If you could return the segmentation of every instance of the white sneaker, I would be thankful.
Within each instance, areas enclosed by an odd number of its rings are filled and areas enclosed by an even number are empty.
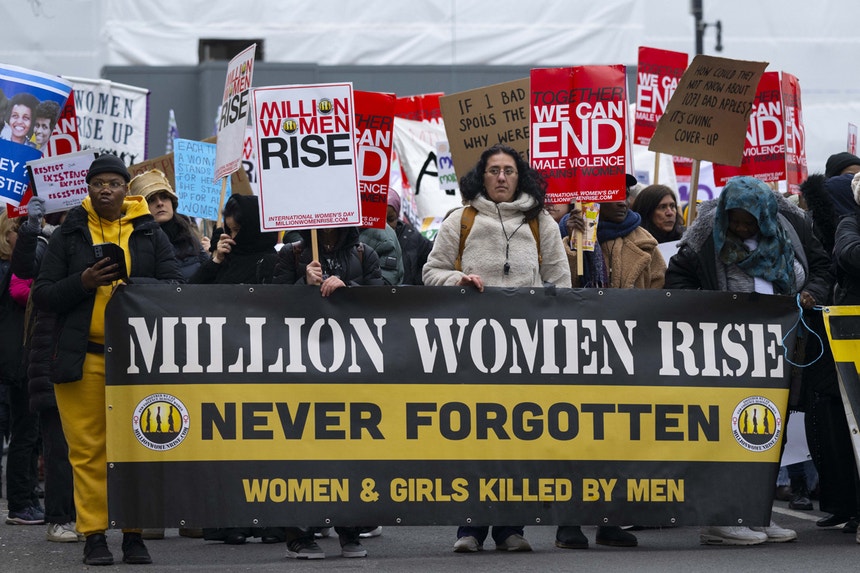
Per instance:
[[[76,542],[80,540],[78,534],[75,530],[75,524],[72,522],[64,524],[49,523],[47,529],[46,538],[48,541],[64,543],[72,542]]]
[[[780,527],[771,521],[769,526],[763,527],[751,527],[750,529],[756,532],[760,532],[767,535],[767,542],[774,543],[790,542],[797,539],[797,533],[793,530]]]
[[[528,552],[532,551],[532,548],[527,540],[522,535],[516,534],[512,534],[501,543],[496,545],[497,550],[513,552]]]
[[[754,531],[747,527],[737,526],[714,526],[705,528],[700,531],[700,543],[710,545],[755,545],[763,543],[768,540],[768,535],[762,532]]]
[[[477,552],[483,550],[483,545],[479,543],[477,539],[473,536],[466,536],[464,537],[458,538],[454,545],[454,552],[465,553]]]
[[[369,538],[381,536],[382,530],[382,526],[377,526],[377,527],[369,531],[364,532],[360,533],[359,538]]]

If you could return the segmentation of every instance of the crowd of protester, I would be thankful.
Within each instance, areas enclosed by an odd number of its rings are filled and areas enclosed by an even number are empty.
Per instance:
[[[801,187],[802,209],[763,182],[747,176],[730,180],[717,199],[701,204],[698,217],[685,225],[676,191],[662,184],[643,187],[628,175],[626,197],[600,206],[594,250],[579,248],[588,225],[579,205],[547,205],[545,180],[513,149],[499,144],[487,149],[459,184],[464,206],[449,213],[431,243],[401,215],[401,197],[389,191],[386,227],[382,231],[349,227],[318,230],[321,254],[312,256],[310,230],[279,235],[261,231],[258,198],[233,194],[224,206],[222,226],[203,238],[192,221],[177,213],[178,198],[165,174],[151,170],[132,180],[122,160],[106,153],[94,161],[86,178],[90,192],[81,205],[61,215],[44,215],[44,200],[33,198],[26,218],[12,219],[0,212],[0,280],[4,341],[0,365],[0,436],[9,438],[6,481],[9,525],[46,525],[48,542],[84,542],[84,562],[89,565],[114,564],[104,531],[108,528],[105,417],[104,310],[115,289],[123,283],[266,284],[303,285],[331,298],[342,287],[368,285],[423,285],[483,289],[487,287],[689,289],[796,296],[809,325],[824,336],[820,305],[860,304],[860,158],[844,152],[830,157],[825,174],[812,174]],[[823,526],[843,525],[855,532],[860,511],[860,485],[832,355],[828,352],[802,375],[800,390],[791,396],[791,410],[805,412],[805,431],[815,468]],[[241,545],[254,536],[268,543],[287,543],[287,557],[318,560],[326,556],[315,540],[330,531],[286,522],[283,527],[180,530],[180,534]],[[458,528],[453,551],[474,554],[491,537],[497,550],[531,552],[523,525],[467,525]],[[749,545],[795,540],[797,533],[772,523],[765,527],[709,526],[699,532],[702,544]],[[163,530],[123,530],[122,561],[136,565],[152,562],[145,540],[163,537]],[[366,557],[361,538],[380,533],[380,526],[345,527],[335,526],[343,557]],[[601,524],[595,537],[598,545],[636,547],[638,538],[620,524]],[[555,545],[563,549],[586,549],[589,543],[578,524],[559,525]],[[122,246],[123,260],[91,259],[92,244],[109,242]],[[807,480],[789,472],[796,495],[808,496]],[[659,246],[675,241],[671,256],[664,256]],[[807,497],[797,508],[812,509]]]

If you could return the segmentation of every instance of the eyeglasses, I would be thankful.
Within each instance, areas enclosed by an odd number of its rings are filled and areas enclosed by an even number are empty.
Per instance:
[[[491,167],[485,171],[485,174],[490,175],[494,177],[498,177],[500,173],[504,173],[505,177],[510,177],[518,173],[514,168],[508,167],[502,169],[498,167]]]
[[[88,184],[89,187],[95,190],[108,189],[112,191],[116,191],[125,189],[128,185],[126,183],[117,181],[95,181]]]

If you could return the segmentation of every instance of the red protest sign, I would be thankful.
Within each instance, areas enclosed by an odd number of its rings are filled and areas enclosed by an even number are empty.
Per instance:
[[[767,182],[775,182],[786,178],[786,157],[783,102],[780,84],[779,72],[765,72],[762,76],[757,88],[748,123],[741,165],[737,167],[714,163],[714,177],[716,185],[724,186],[729,179],[735,176],[752,176]]]
[[[441,119],[442,115],[439,100],[444,95],[443,91],[431,93],[396,98],[395,116],[416,121]]]
[[[684,53],[647,47],[639,47],[637,74],[637,96],[634,129],[634,143],[644,145],[648,145],[660,118],[663,114],[688,64],[688,55]]]
[[[361,201],[362,227],[384,228],[386,224],[387,203],[393,142],[393,129],[396,98],[395,94],[354,91],[354,126],[356,133],[359,174],[359,189]]]
[[[785,131],[785,150],[787,191],[795,195],[800,192],[800,185],[807,177],[807,162],[805,148],[805,132],[802,119],[801,100],[801,92],[798,79],[791,74],[783,73],[781,86],[784,109]]]
[[[586,201],[613,201],[624,200],[626,187],[626,156],[627,106],[625,69],[623,65],[607,66],[584,66],[569,68],[535,69],[531,70],[530,159],[533,167],[542,173],[548,183],[547,203],[567,203],[575,199]]]

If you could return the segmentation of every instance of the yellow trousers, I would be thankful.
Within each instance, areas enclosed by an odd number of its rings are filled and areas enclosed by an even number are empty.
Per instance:
[[[103,355],[87,353],[83,368],[83,378],[75,382],[55,385],[55,394],[63,428],[69,449],[69,459],[72,467],[74,480],[74,495],[77,517],[77,530],[84,535],[104,532],[108,526],[105,385],[105,361]],[[127,529],[123,532],[141,530]]]

